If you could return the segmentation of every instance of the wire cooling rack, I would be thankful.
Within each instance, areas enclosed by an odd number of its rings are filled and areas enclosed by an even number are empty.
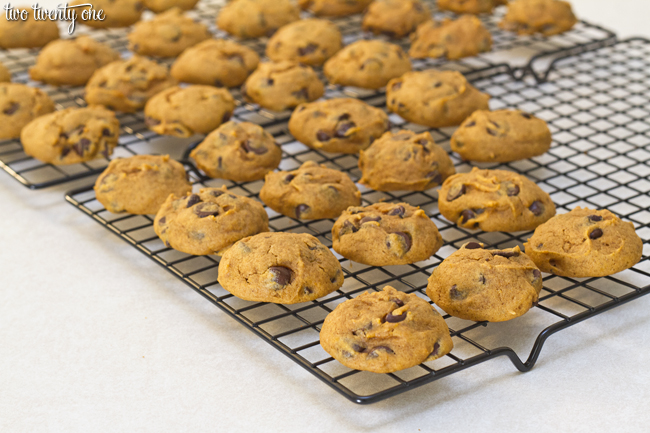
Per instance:
[[[528,371],[533,367],[547,338],[554,333],[646,294],[650,291],[650,132],[650,40],[633,39],[602,49],[555,61],[547,83],[538,84],[532,76],[519,81],[512,78],[512,70],[506,66],[468,74],[476,87],[492,95],[491,109],[515,107],[532,113],[548,122],[554,141],[551,150],[542,156],[506,164],[476,164],[483,167],[508,169],[524,174],[550,194],[560,213],[578,206],[608,209],[634,224],[644,243],[643,259],[631,269],[603,278],[570,278],[544,274],[544,286],[537,305],[522,317],[503,323],[472,322],[444,315],[454,341],[454,350],[443,358],[390,374],[377,374],[349,369],[331,358],[319,345],[319,330],[325,316],[339,304],[368,290],[381,290],[386,284],[429,300],[425,293],[427,279],[436,265],[467,241],[479,241],[496,248],[507,248],[522,244],[533,232],[489,233],[461,228],[440,217],[435,189],[419,192],[377,192],[360,186],[364,205],[380,201],[405,202],[422,207],[436,223],[445,241],[443,248],[427,261],[401,266],[373,267],[351,262],[337,255],[345,272],[345,282],[339,290],[316,301],[294,305],[280,305],[243,301],[229,294],[217,282],[218,256],[191,256],[166,247],[153,232],[151,216],[117,215],[107,212],[95,198],[91,188],[78,189],[66,195],[66,200],[172,273],[215,305],[351,401],[358,403],[373,403],[500,356],[507,356],[519,371]],[[282,145],[284,156],[280,169],[293,169],[306,160],[314,160],[348,173],[356,181],[360,176],[356,156],[333,154],[312,150],[297,142],[289,134],[285,122],[268,123],[267,128]],[[332,220],[302,221],[280,215],[268,208],[271,231],[309,232],[330,248]],[[235,193],[256,198],[264,182],[237,183],[204,177],[188,162],[187,167],[195,187],[226,185]],[[430,129],[435,140],[449,152],[449,138],[455,128]],[[427,128],[405,122],[397,116],[390,115],[394,127],[422,131]],[[472,167],[450,153],[458,172],[468,172]],[[381,95],[367,101],[382,107],[386,100]],[[239,119],[260,114],[254,111],[236,113]]]
[[[521,77],[529,71],[527,64],[531,58],[541,56],[552,58],[554,53],[561,53],[568,49],[578,52],[613,43],[616,38],[612,32],[596,25],[581,21],[571,31],[549,38],[537,36],[518,37],[514,33],[501,30],[497,25],[503,15],[504,9],[500,7],[495,15],[481,17],[494,38],[493,51],[474,57],[451,62],[441,59],[413,60],[414,69],[438,68],[442,67],[467,72],[486,69],[504,62],[516,69],[515,75]],[[0,168],[30,189],[38,189],[98,174],[107,166],[108,160],[103,158],[85,163],[63,166],[45,164],[25,154],[18,139],[0,141]],[[58,109],[77,106],[85,106],[83,87],[56,87],[30,81],[28,71],[35,62],[39,50],[0,50],[0,60],[12,73],[13,81],[41,88],[54,100]],[[112,157],[122,157],[162,150],[158,137],[145,126],[142,112],[131,114],[119,114],[121,132],[118,146]],[[126,57],[130,56],[127,39],[128,29],[93,30],[78,24],[75,35],[87,34],[107,44]],[[216,37],[231,38],[228,34],[216,29],[215,18],[222,5],[222,0],[204,1],[188,14],[206,25]],[[361,38],[374,37],[360,30],[361,14],[334,20],[342,30],[345,44]],[[288,118],[290,113],[275,113],[264,110],[256,110],[256,116],[261,124]],[[267,38],[261,38],[242,42],[255,50],[263,57]],[[345,92],[356,97],[374,97],[382,92],[349,89]],[[425,0],[430,6],[436,19],[454,15],[437,11],[434,0]],[[172,144],[163,150],[174,155],[174,150],[187,144],[192,140],[176,141]],[[408,37],[396,42],[408,50]],[[238,90],[234,90],[233,94],[243,106]],[[155,142],[155,150],[141,144]],[[160,62],[170,65],[174,59],[164,59]],[[66,30],[62,30],[62,37],[67,36]]]

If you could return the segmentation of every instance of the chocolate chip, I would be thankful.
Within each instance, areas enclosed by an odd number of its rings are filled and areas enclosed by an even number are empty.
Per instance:
[[[220,208],[217,204],[213,203],[202,203],[194,207],[194,213],[200,218],[204,218],[210,216],[218,216],[219,212],[220,212]]]
[[[476,125],[476,122],[474,121],[470,121],[470,122],[463,126],[467,128],[472,127]]]
[[[338,277],[340,274],[340,270],[337,269],[335,275],[329,279],[331,283],[336,283],[337,279],[338,281]]]
[[[429,357],[433,357],[437,356],[438,352],[440,348],[440,346],[439,342],[436,342],[434,345],[433,349],[429,356]]]
[[[335,133],[335,137],[341,138],[345,138],[348,130],[355,127],[357,125],[353,122],[346,121],[339,124],[336,129]]]
[[[111,129],[105,128],[102,131],[102,135],[105,136],[111,137],[112,135],[111,131],[109,130]]]
[[[535,216],[539,216],[544,212],[544,208],[543,204],[539,201],[535,201],[530,205],[529,209]]]
[[[532,284],[536,285],[538,281],[541,277],[541,273],[538,269],[534,269],[532,275],[533,273],[533,277]]]
[[[388,215],[395,216],[397,215],[398,216],[402,219],[405,213],[405,209],[403,206],[399,205],[391,210],[388,214]]]
[[[161,122],[160,120],[149,117],[145,117],[145,125],[148,127],[159,125]]]
[[[470,209],[465,209],[461,214],[461,219],[460,223],[463,224],[476,217],[476,214]]]
[[[464,184],[456,184],[451,186],[448,192],[446,200],[451,202],[465,194],[466,190],[466,188]]]
[[[270,78],[269,79],[268,77],[267,82],[266,84],[269,86],[272,86],[274,83],[274,79]]]
[[[433,84],[434,89],[435,88],[438,88],[442,86],[442,83],[441,82],[437,82]]]
[[[352,348],[355,352],[362,353],[366,351],[366,347],[363,346],[358,344],[354,344],[353,343]]]
[[[222,123],[224,123],[226,122],[231,118],[232,114],[230,111],[226,111],[222,117]]]
[[[357,232],[360,229],[348,220],[345,220],[342,225],[342,228],[339,233],[339,236],[342,236],[346,234]]]
[[[520,113],[522,117],[526,118],[527,119],[531,119],[532,117],[533,116],[527,113],[521,112],[523,113]]]
[[[223,158],[224,157],[220,156],[218,158],[218,168],[221,169],[222,169],[222,166]]]
[[[292,273],[291,269],[281,266],[273,266],[268,269],[273,275],[272,280],[278,284],[282,286],[288,285],[291,281],[292,277]]]
[[[438,184],[442,183],[442,175],[437,169],[427,173],[426,178],[430,178],[432,182]]]
[[[219,190],[214,190],[216,191],[211,191],[210,194],[214,197],[218,197],[224,194],[224,192]]]
[[[457,289],[457,285],[453,285],[450,290],[449,293],[450,299],[459,301],[464,299],[468,296],[467,295],[466,293]]]
[[[350,115],[349,113],[344,113],[340,115],[337,120],[341,121],[344,120],[349,120],[351,116]]]
[[[288,174],[286,177],[285,175],[284,182],[288,183],[292,181],[295,177],[293,174]]]
[[[412,243],[410,235],[406,233],[402,232],[394,232],[394,234],[398,235],[402,239],[405,246],[405,252],[409,251],[412,245]]]
[[[309,98],[309,92],[307,88],[305,87],[297,91],[293,92],[292,91],[292,95],[299,99],[306,100],[310,99]]]
[[[404,304],[404,302],[399,299],[395,298],[391,298],[390,301],[394,303],[399,307],[402,307]]]
[[[495,256],[500,256],[505,258],[509,258],[518,256],[520,254],[519,253],[512,251],[491,251],[492,255]]]
[[[64,158],[71,150],[71,148],[69,147],[63,147],[62,151],[61,152],[61,157]]]
[[[486,279],[484,275],[482,273],[479,278],[479,282],[482,284],[485,284],[486,283]]]
[[[509,184],[506,187],[506,194],[509,196],[516,196],[520,193],[520,189],[519,186],[511,183],[507,183]]]
[[[373,358],[378,356],[378,352],[382,350],[390,354],[394,354],[394,351],[390,348],[386,346],[377,346],[370,350],[368,354],[368,358]]]
[[[72,147],[79,156],[83,156],[85,152],[89,147],[91,143],[91,141],[87,138],[82,138]]]
[[[596,228],[596,229],[590,232],[589,237],[590,239],[594,240],[600,238],[603,234],[603,232],[600,228]]]
[[[407,313],[405,312],[400,315],[393,315],[392,313],[388,313],[388,314],[385,319],[386,322],[393,323],[397,323],[402,321],[406,319]]]
[[[603,220],[602,216],[596,215],[591,215],[587,217],[591,222],[598,222]]]
[[[2,111],[6,115],[12,115],[20,108],[20,104],[17,102],[12,102],[10,106]]]
[[[474,242],[469,242],[469,243],[465,245],[465,249],[481,249],[483,248],[480,243]]]
[[[376,217],[370,216],[365,216],[367,217],[363,217],[360,221],[360,224],[363,224],[369,222],[379,222],[381,219],[381,217],[377,216]]]
[[[297,51],[300,56],[304,56],[312,53],[318,49],[318,45],[313,43],[309,43],[307,46],[303,47],[299,47]]]
[[[305,286],[303,289],[303,291],[305,295],[312,294],[313,292],[313,290],[309,287]]]
[[[186,208],[189,208],[198,203],[202,201],[201,200],[199,196],[195,194],[191,194],[188,199]]]
[[[163,216],[163,217],[159,219],[158,223],[161,224],[165,224],[166,222],[166,216]]]
[[[486,130],[489,135],[496,136],[498,135],[498,132],[492,129],[488,128],[486,128]]]
[[[309,211],[310,209],[310,207],[308,205],[304,204],[300,204],[295,208],[295,212],[296,218],[300,219],[302,214],[303,214]]]
[[[317,132],[316,136],[317,140],[323,142],[328,141],[332,138],[331,137],[327,132],[321,130]]]
[[[268,151],[269,150],[264,147],[257,148],[253,146],[252,147],[250,140],[245,140],[241,145],[241,147],[246,153],[251,152],[257,155],[261,155],[267,153]]]

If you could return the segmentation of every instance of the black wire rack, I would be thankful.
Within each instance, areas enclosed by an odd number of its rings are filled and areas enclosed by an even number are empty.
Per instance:
[[[465,73],[490,68],[505,62],[515,69],[514,74],[519,79],[531,71],[528,64],[531,59],[539,57],[550,58],[567,50],[578,52],[612,44],[616,39],[614,33],[599,26],[581,21],[569,32],[549,38],[534,36],[521,37],[499,29],[497,25],[503,14],[503,7],[495,15],[481,17],[494,38],[493,50],[475,57],[453,61],[442,59],[413,60],[414,69],[442,68],[458,70]],[[62,166],[43,163],[25,154],[18,139],[0,140],[0,167],[23,185],[31,189],[39,189],[98,174],[107,167],[109,160],[102,158],[85,163]],[[181,156],[176,151],[193,140],[168,142],[157,136],[145,126],[142,112],[131,114],[119,114],[121,132],[118,145],[112,157],[124,157],[136,154],[169,152],[174,156]],[[39,50],[21,50],[0,51],[0,60],[10,70],[14,81],[43,89],[54,101],[58,109],[77,106],[85,106],[83,87],[55,87],[31,81],[27,70],[34,65]],[[75,31],[75,35],[87,34],[113,48],[125,57],[129,56],[127,39],[128,29],[91,30],[79,24]],[[209,1],[203,0],[189,15],[206,24],[216,37],[232,38],[227,34],[216,28],[215,19],[222,5],[221,0]],[[361,14],[334,20],[341,29],[346,44],[358,39],[375,36],[360,31]],[[260,124],[287,119],[290,113],[276,113],[265,110],[255,110],[255,116]],[[241,42],[264,56],[267,37]],[[370,98],[382,93],[357,89],[342,89],[343,93],[355,97]],[[435,0],[426,0],[437,19],[454,15],[437,11],[435,7]],[[408,37],[395,42],[408,50],[409,44]],[[238,91],[232,91],[240,106],[245,106]],[[174,59],[159,59],[161,63],[170,65]],[[246,106],[240,113],[252,111]],[[67,36],[66,30],[62,30],[62,36]],[[153,146],[142,145],[154,142]]]
[[[503,323],[472,322],[444,315],[455,345],[451,353],[437,360],[391,374],[377,374],[349,369],[331,358],[319,345],[319,329],[326,315],[340,303],[369,290],[381,290],[386,284],[429,300],[425,293],[427,279],[436,265],[467,241],[479,241],[496,248],[507,248],[522,244],[533,232],[489,233],[461,228],[443,218],[437,209],[437,190],[392,192],[377,192],[359,185],[364,205],[380,201],[405,202],[419,206],[435,221],[446,243],[430,260],[402,266],[372,267],[350,262],[338,255],[345,273],[345,282],[339,290],[316,301],[294,305],[279,305],[244,301],[229,294],[217,282],[218,256],[191,256],[166,247],[153,232],[151,216],[117,215],[107,212],[96,199],[90,186],[67,193],[66,200],[163,267],[222,310],[352,402],[366,404],[382,400],[500,356],[507,356],[519,371],[528,371],[535,365],[545,341],[550,335],[650,292],[650,108],[650,40],[632,39],[601,49],[554,61],[546,83],[540,84],[531,75],[520,81],[513,79],[513,69],[505,65],[468,74],[475,86],[491,95],[490,108],[520,108],[548,121],[554,140],[551,150],[540,157],[503,164],[476,164],[481,167],[507,169],[526,175],[551,195],[560,213],[577,207],[606,208],[632,223],[644,243],[642,260],[630,269],[605,278],[570,278],[544,274],[544,286],[537,305],[522,317]],[[310,149],[290,137],[285,122],[268,119],[267,128],[282,145],[284,156],[280,169],[294,169],[307,159],[347,172],[355,181],[360,178],[356,155],[331,154]],[[309,232],[330,248],[332,220],[302,221],[280,215],[268,208],[271,231]],[[195,187],[226,185],[235,193],[257,198],[263,182],[238,183],[205,177],[191,163],[185,162]],[[437,142],[449,151],[449,138],[455,128],[429,130]],[[390,115],[394,127],[422,131],[428,128],[408,123],[395,115]],[[458,172],[468,172],[472,167],[450,152]],[[236,114],[240,119],[261,114],[249,105]],[[385,98],[380,95],[366,100],[378,106],[384,106]]]

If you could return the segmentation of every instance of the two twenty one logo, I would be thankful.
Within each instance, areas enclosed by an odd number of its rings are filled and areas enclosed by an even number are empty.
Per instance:
[[[72,34],[75,28],[75,24],[79,14],[76,8],[88,8],[81,10],[81,17],[82,21],[92,21],[97,20],[102,21],[106,18],[102,9],[97,10],[93,9],[93,5],[89,3],[70,6],[66,3],[58,5],[55,9],[45,9],[36,3],[31,6],[34,20],[39,21],[49,20],[52,21],[63,21],[70,22],[67,33]],[[5,4],[4,8],[7,21],[26,21],[29,17],[30,11],[26,9],[17,9],[12,7],[11,4]]]

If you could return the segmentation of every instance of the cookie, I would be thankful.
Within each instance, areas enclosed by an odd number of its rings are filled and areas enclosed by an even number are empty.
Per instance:
[[[79,18],[79,22],[89,27],[102,29],[107,28],[117,28],[130,26],[140,20],[144,7],[142,0],[93,0],[92,5],[94,11],[104,10],[103,20],[91,19],[83,20],[84,12],[90,11],[91,7],[79,7],[75,8]],[[73,0],[70,5],[87,5],[90,3],[86,0]]]
[[[557,275],[577,278],[584,277],[601,277],[614,274],[629,268],[636,264],[642,258],[643,242],[636,233],[632,223],[623,221],[607,209],[597,210],[577,207],[568,213],[555,216],[547,222],[539,226],[524,245],[526,253],[542,271]]]
[[[27,11],[25,20],[20,19],[11,21],[7,20],[6,14],[0,14],[0,48],[8,49],[11,48],[37,48],[42,47],[50,42],[59,38],[59,29],[56,21],[47,20],[35,20],[33,9],[25,7],[17,7],[15,11]]]
[[[22,128],[36,118],[55,110],[54,103],[46,93],[39,89],[30,87],[26,85],[17,83],[0,83],[0,139],[19,138]]]
[[[96,199],[109,211],[113,213],[126,212],[132,214],[156,214],[169,195],[183,196],[190,193],[192,188],[182,164],[170,159],[168,155],[157,156],[151,155],[136,155],[131,157],[112,160],[108,166],[97,179],[94,188]]]
[[[40,52],[34,66],[29,69],[30,76],[33,80],[55,85],[67,85],[78,86],[85,85],[96,70],[120,58],[119,53],[108,46],[87,36],[81,36],[73,39],[56,40],[46,45]]]
[[[438,9],[450,11],[460,14],[475,14],[492,13],[495,7],[507,4],[509,0],[437,0]]]
[[[492,46],[492,38],[490,33],[478,18],[472,15],[464,15],[455,20],[445,19],[441,22],[429,21],[420,25],[412,36],[412,44],[408,54],[414,58],[424,58],[429,57],[434,58],[445,57],[451,60],[474,56],[480,53],[490,51]]]
[[[499,322],[510,320],[523,315],[538,301],[538,297],[543,285],[541,272],[527,255],[521,252],[519,247],[500,250],[486,250],[484,245],[476,242],[469,242],[448,257],[434,269],[428,281],[426,292],[433,302],[447,313],[465,320]]]
[[[514,0],[509,3],[507,12],[503,19],[498,25],[503,29],[515,32],[520,35],[531,35],[536,33],[540,33],[544,36],[550,36],[568,31],[578,22],[573,12],[570,3],[564,1],[554,0]]]
[[[526,177],[510,171],[500,170],[481,169],[474,167],[470,173],[459,173],[447,179],[440,190],[438,202],[439,210],[444,217],[462,227],[472,229],[480,229],[487,232],[496,231],[511,232],[525,230],[532,230],[555,215],[555,206],[548,194]]]
[[[383,34],[392,38],[401,38],[415,31],[418,25],[430,19],[431,13],[428,7],[421,0],[377,0],[370,4],[366,13],[363,18],[362,25],[363,30],[371,32],[375,34]]]
[[[196,162],[197,166],[211,178],[221,178],[241,182],[246,182],[263,179],[267,173],[278,167],[282,158],[282,152],[280,147],[275,141],[273,137],[260,126],[249,122],[227,122],[211,133],[189,154]]]
[[[390,125],[387,114],[382,110],[357,99],[351,98],[337,98],[299,105],[292,114],[288,124],[291,134],[299,141],[314,149],[332,152],[351,154],[367,148],[376,139],[389,129]]]
[[[411,70],[411,63],[408,57],[398,45],[378,40],[360,40],[345,47],[326,62],[324,66],[324,73],[330,83],[346,86],[352,86],[371,89],[377,89],[386,85],[389,80],[398,77]]]
[[[20,137],[25,153],[43,162],[58,165],[66,165],[84,162],[103,157],[108,158],[117,144],[119,137],[119,122],[113,112],[100,106],[90,106],[79,108],[69,108],[38,117],[23,128]]]
[[[151,20],[137,23],[132,31],[128,36],[130,50],[140,55],[164,57],[176,57],[187,48],[212,37],[205,24],[197,22],[185,15],[181,9],[175,7],[156,16]]]
[[[359,182],[375,190],[382,191],[404,190],[421,191],[440,185],[445,179],[455,173],[453,164],[446,152],[440,146],[436,145],[429,132],[417,133],[407,130],[401,130],[397,133],[387,132],[367,149],[360,152],[359,167],[362,172],[362,177]]]
[[[298,0],[298,3],[301,9],[310,11],[312,13],[317,16],[329,16],[333,17],[349,15],[363,12],[366,8],[373,0]]]
[[[442,246],[443,242],[435,224],[426,214],[423,210],[405,203],[379,203],[364,207],[350,207],[340,216],[332,228],[333,249],[347,259],[371,266],[383,266],[409,264],[428,259]]]
[[[142,0],[147,9],[151,10],[155,13],[159,13],[164,12],[173,8],[178,8],[182,10],[188,10],[193,9],[196,4],[199,0]]]
[[[11,82],[11,74],[7,67],[2,63],[0,61],[0,83],[3,82]]]
[[[479,91],[470,84],[460,72],[454,71],[446,71],[427,70],[416,72],[408,72],[401,77],[390,81],[386,90],[388,109],[399,115],[407,121],[435,128],[458,125],[476,110],[487,110],[490,96]]]
[[[134,56],[127,60],[119,60],[111,63],[99,69],[92,75],[85,88],[85,99],[88,104],[103,105],[110,109],[125,112],[134,112],[142,109],[149,98],[165,89],[176,85],[176,81],[170,76],[166,67],[140,56]]]
[[[321,97],[324,93],[324,85],[314,70],[308,66],[287,61],[269,62],[261,63],[255,71],[249,76],[241,90],[242,94],[246,100],[256,103],[269,110],[280,111],[295,107],[301,103],[313,101]]]
[[[235,102],[230,92],[226,89],[202,85],[193,85],[186,87],[176,86],[163,90],[152,97],[146,104],[144,111],[146,125],[153,131],[161,135],[170,135],[180,137],[189,137],[195,134],[206,134],[212,131],[231,117],[235,107]]]
[[[338,26],[328,20],[318,19],[305,19],[293,22],[282,27],[269,39],[266,48],[266,55],[272,60],[276,62],[284,60],[319,66],[342,48],[342,36]]]
[[[478,110],[465,120],[453,134],[450,141],[451,149],[459,154],[463,159],[481,162],[509,162],[529,158],[543,154],[550,149],[552,140],[551,133],[546,122],[527,113],[516,110],[500,110],[494,111]]]
[[[243,84],[252,71],[258,66],[259,58],[256,52],[249,48],[229,40],[219,39],[208,39],[184,51],[173,64],[170,71],[172,76],[180,82],[209,85],[220,87],[237,87]]]
[[[414,294],[407,294],[397,290],[390,286],[385,286],[381,292],[365,292],[355,298],[339,304],[325,319],[320,334],[320,345],[335,359],[349,368],[380,373],[388,373],[412,367],[426,361],[434,360],[447,354],[452,350],[453,344],[448,327],[440,314],[428,303]]]
[[[359,206],[361,202],[361,194],[348,175],[337,170],[331,169],[312,161],[307,161],[299,168],[290,172],[285,171],[271,172],[266,175],[264,185],[260,191],[260,199],[272,209],[279,213],[293,218],[307,220],[329,218],[336,218],[346,209],[350,206]]]
[[[294,21],[299,20],[299,9],[289,0],[234,0],[223,7],[217,17],[216,23],[218,27],[228,33],[243,39],[269,36],[282,26]]]
[[[213,188],[203,188],[197,193],[186,194],[183,196],[169,195],[157,213],[154,222],[154,229],[156,233],[166,246],[182,252],[194,255],[222,254],[236,242],[243,238],[259,233],[268,231],[268,217],[262,205],[256,200],[230,193],[224,185],[221,189]]]
[[[250,301],[284,304],[293,304],[311,301],[333,292],[342,286],[344,278],[340,264],[334,255],[317,238],[305,233],[271,232],[249,237],[238,242],[224,254],[219,264],[218,279],[223,288],[239,298]]]

